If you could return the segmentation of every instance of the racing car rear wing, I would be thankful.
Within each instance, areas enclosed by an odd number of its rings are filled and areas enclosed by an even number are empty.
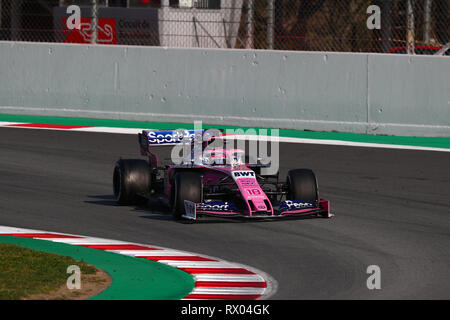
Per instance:
[[[194,138],[196,133],[203,134],[204,130],[169,130],[161,131],[147,130],[143,130],[142,133],[139,133],[138,136],[139,143],[143,151],[148,152],[149,146],[169,146],[179,144],[183,142],[188,143],[192,142]]]

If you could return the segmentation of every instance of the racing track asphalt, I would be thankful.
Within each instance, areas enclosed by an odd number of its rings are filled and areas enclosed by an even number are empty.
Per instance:
[[[148,207],[140,208],[115,206],[111,185],[113,165],[119,157],[140,158],[136,136],[98,133],[68,132],[9,128],[0,128],[0,225],[37,229],[159,245],[218,257],[255,267],[268,273],[278,281],[278,290],[272,299],[450,299],[450,152],[437,152],[280,143],[281,177],[291,168],[311,168],[316,172],[322,197],[331,200],[336,217],[332,219],[314,219],[247,222],[208,218],[196,224],[186,224],[173,221],[169,214]],[[381,290],[367,290],[366,283],[368,276],[366,270],[369,265],[378,265],[381,269]]]

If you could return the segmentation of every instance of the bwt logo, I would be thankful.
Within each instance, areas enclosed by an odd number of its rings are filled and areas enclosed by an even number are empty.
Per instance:
[[[235,178],[237,179],[242,178],[251,177],[255,177],[255,173],[252,171],[235,171],[237,172],[233,172],[234,179]]]

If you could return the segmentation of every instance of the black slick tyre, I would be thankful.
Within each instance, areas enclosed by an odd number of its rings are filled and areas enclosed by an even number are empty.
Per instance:
[[[317,201],[319,200],[318,193],[318,188],[317,181],[315,175],[312,170],[308,169],[295,169],[289,171],[287,177],[287,184],[288,190],[287,199],[292,200]]]
[[[200,174],[196,172],[181,171],[175,174],[172,189],[173,187],[172,200],[172,214],[174,219],[179,220],[185,212],[184,200],[188,200],[193,202],[198,203],[202,202],[202,178]]]
[[[113,175],[113,189],[116,200],[119,205],[141,205],[147,202],[147,199],[143,196],[148,193],[150,189],[151,182],[149,166],[145,160],[129,159],[121,159],[116,162]]]

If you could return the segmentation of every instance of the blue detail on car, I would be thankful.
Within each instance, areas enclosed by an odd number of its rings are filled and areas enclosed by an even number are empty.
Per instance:
[[[304,209],[308,209],[317,208],[317,203],[314,201],[293,200],[284,200],[286,201],[281,201],[279,207],[279,212],[294,211]]]
[[[191,143],[197,133],[203,134],[204,130],[198,131],[200,130],[178,130],[158,131],[154,131],[148,130],[150,131],[145,131],[147,136],[149,146],[150,145],[169,145],[181,143],[184,139],[188,138],[185,142]]]
[[[206,202],[197,204],[196,208],[197,210],[206,211],[229,212],[235,212],[237,211],[237,207],[231,202],[220,201],[214,200],[206,200],[204,201]]]

